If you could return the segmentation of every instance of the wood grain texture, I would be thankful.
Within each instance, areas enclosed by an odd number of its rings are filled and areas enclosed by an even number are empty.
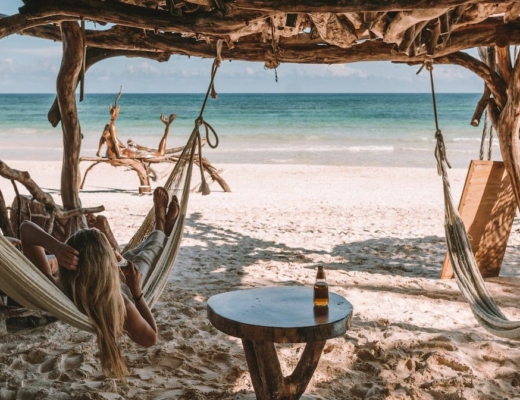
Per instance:
[[[313,303],[313,293],[312,288],[302,287],[269,287],[228,292],[211,297],[208,301],[207,311],[210,322],[218,329],[232,336],[250,340],[260,340],[279,343],[300,343],[325,340],[342,335],[346,332],[353,310],[352,305],[344,298],[331,292],[328,311],[325,315],[315,314]]]
[[[517,208],[514,194],[503,162],[473,160],[470,165],[458,209],[471,241],[471,246],[479,269],[483,277],[493,277],[499,275],[508,240]],[[442,279],[451,279],[454,275],[449,256],[446,255],[441,274]]]

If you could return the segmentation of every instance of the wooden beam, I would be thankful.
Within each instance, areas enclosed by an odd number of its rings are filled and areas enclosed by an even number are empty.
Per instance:
[[[285,0],[281,2],[278,0],[227,0],[227,4],[242,10],[251,10],[267,12],[277,11],[288,12],[302,12],[306,13],[319,12],[344,13],[347,12],[370,12],[374,11],[383,12],[391,12],[423,9],[445,7],[450,8],[468,4],[478,4],[482,3],[499,4],[507,4],[511,2],[506,0],[493,1],[487,0],[375,0],[371,1],[361,0],[337,1],[321,0]]]
[[[497,64],[501,75],[506,84],[509,84],[512,76],[513,70],[511,62],[511,57],[510,53],[509,42],[506,46],[502,47],[498,46],[496,48]]]
[[[30,18],[27,16],[17,14],[12,16],[8,16],[2,15],[0,18],[0,39],[1,39],[10,35],[21,32],[25,29],[47,24],[53,23],[54,22],[58,23],[62,21],[64,17],[62,16],[58,16],[43,18]]]
[[[143,29],[206,35],[229,35],[242,30],[256,21],[264,21],[276,12],[316,14],[337,13],[341,15],[355,11],[392,11],[407,10],[398,13],[386,40],[394,43],[393,38],[402,36],[408,27],[422,20],[433,19],[439,12],[461,4],[489,3],[482,1],[473,2],[456,0],[419,1],[415,2],[408,0],[371,2],[367,5],[365,1],[338,2],[331,5],[329,0],[316,3],[310,1],[272,4],[275,8],[262,11],[252,11],[247,7],[252,4],[271,4],[272,0],[260,1],[239,0],[235,2],[222,3],[220,9],[192,14],[184,14],[180,17],[173,16],[166,10],[137,6],[120,2],[112,2],[96,0],[25,0],[26,4],[20,8],[20,13],[29,16],[30,20],[47,18],[76,20],[85,19]],[[480,18],[487,17],[486,13],[480,12]],[[295,9],[287,5],[294,4]],[[486,4],[487,9],[492,9]],[[438,3],[440,7],[434,7]]]
[[[497,131],[502,157],[512,185],[518,205],[520,205],[520,139],[519,135],[520,123],[520,58],[517,58],[508,88],[508,100],[500,115]]]
[[[210,58],[214,58],[216,53],[214,44],[177,34],[167,33],[155,33],[138,29],[117,26],[103,31],[86,30],[87,46],[124,51],[128,51],[127,57],[134,51],[137,56],[144,56],[153,49],[164,54],[176,54]],[[304,37],[280,38],[279,47],[281,51],[277,56],[278,61],[288,63],[343,63],[367,61],[421,62],[427,59],[425,55],[410,57],[403,53],[393,51],[393,45],[377,41],[366,41],[345,49],[318,41],[311,41]],[[489,46],[494,44],[499,37],[507,36],[511,45],[520,44],[520,23],[501,24],[501,19],[494,19],[475,25],[475,30],[465,27],[452,34],[449,42],[446,47],[433,53],[438,57],[479,46]],[[240,60],[256,62],[274,61],[270,43],[260,43],[259,37],[254,36],[243,38],[235,43],[232,50],[223,45],[221,58],[229,60]],[[25,34],[59,40],[55,27],[49,26],[26,29]]]
[[[245,26],[251,21],[260,18],[267,18],[268,14],[252,11],[242,11],[238,16],[231,13],[213,12],[199,13],[195,15],[185,14],[181,17],[172,16],[168,11],[137,6],[120,2],[113,2],[94,0],[25,0],[26,4],[19,9],[20,13],[31,18],[60,18],[67,17],[73,20],[84,19],[143,29],[208,35],[228,34]]]

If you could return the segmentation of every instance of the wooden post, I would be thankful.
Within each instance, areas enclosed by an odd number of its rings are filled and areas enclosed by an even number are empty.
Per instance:
[[[508,96],[506,104],[501,113],[498,122],[497,131],[502,157],[518,204],[520,205],[520,141],[519,137],[520,121],[520,58],[517,58],[509,84],[507,92]]]
[[[61,177],[61,195],[64,208],[68,210],[80,207],[79,190],[80,181],[79,158],[81,147],[81,131],[77,111],[75,95],[76,84],[83,64],[84,40],[80,27],[77,22],[68,21],[61,24],[63,47],[63,57],[57,79],[57,96],[60,113],[63,136],[63,163]],[[69,233],[73,233],[82,227],[86,227],[86,221],[79,218],[70,218],[69,223]]]

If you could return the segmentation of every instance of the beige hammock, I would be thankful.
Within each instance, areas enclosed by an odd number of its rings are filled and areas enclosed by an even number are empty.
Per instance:
[[[501,311],[488,290],[478,267],[464,223],[453,200],[448,174],[449,163],[446,156],[446,148],[438,122],[433,76],[433,67],[430,63],[427,67],[430,73],[431,89],[436,129],[435,136],[436,142],[435,155],[437,162],[438,173],[442,177],[445,209],[445,218],[444,222],[448,252],[458,286],[469,305],[475,318],[484,329],[494,335],[509,339],[520,339],[520,321],[511,321]]]
[[[17,302],[27,308],[47,312],[77,328],[93,333],[94,330],[87,316],[79,311],[72,301],[52,283],[18,250],[0,234],[0,289]],[[180,206],[180,212],[173,229],[157,262],[143,285],[144,296],[150,308],[155,304],[167,283],[179,248],[183,230],[190,190],[191,179],[195,155],[201,158],[201,141],[200,126],[205,126],[207,144],[214,149],[218,144],[218,137],[212,127],[204,121],[202,116],[209,93],[213,90],[213,81],[220,61],[217,57],[213,65],[210,84],[199,116],[195,121],[195,126],[179,159],[164,186],[168,190],[170,197],[175,194],[179,198]],[[153,230],[154,220],[154,210],[152,206],[142,225],[134,235],[123,251],[136,247]],[[204,195],[209,194],[209,187],[205,180],[201,161],[201,185],[199,190]],[[216,141],[213,145],[209,140],[209,130],[214,134]]]

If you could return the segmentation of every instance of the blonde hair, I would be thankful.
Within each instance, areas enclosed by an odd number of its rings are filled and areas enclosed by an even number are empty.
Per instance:
[[[75,304],[79,310],[88,316],[96,331],[99,350],[99,356],[104,374],[122,379],[128,372],[120,349],[119,340],[123,335],[126,310],[121,291],[119,271],[114,253],[105,235],[96,229],[85,229],[79,231],[67,240],[67,244],[79,251],[79,262],[76,270],[70,270],[60,267],[59,278],[64,292]]]

